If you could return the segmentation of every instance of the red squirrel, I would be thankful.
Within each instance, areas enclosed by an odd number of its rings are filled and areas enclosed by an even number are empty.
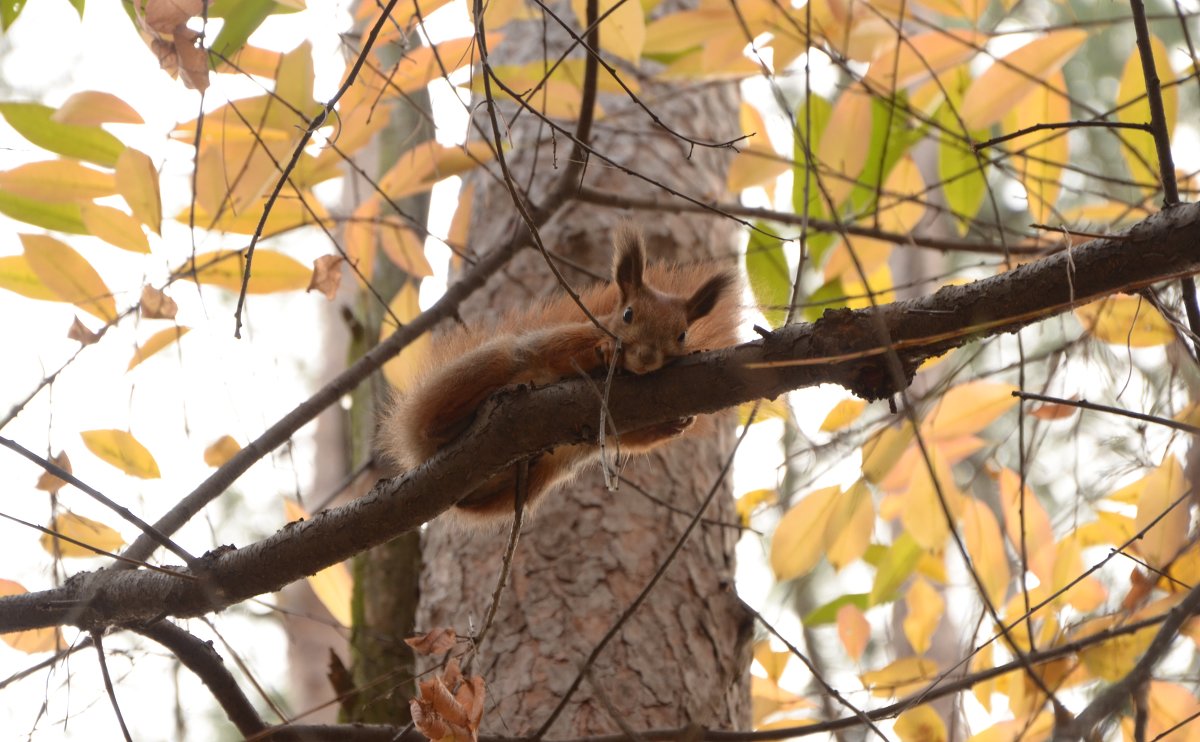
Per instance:
[[[405,471],[416,468],[469,427],[480,404],[501,388],[521,384],[542,386],[607,367],[617,345],[611,336],[584,317],[574,300],[561,295],[505,314],[498,321],[469,329],[461,327],[435,339],[430,357],[406,390],[398,394],[381,427],[378,445],[382,453]],[[707,266],[646,265],[642,235],[629,227],[616,232],[612,282],[582,291],[580,300],[620,342],[620,368],[635,374],[648,373],[685,354],[736,344],[740,285],[734,272]],[[598,444],[563,445],[530,461],[525,505],[534,505],[545,492],[574,475],[581,465],[599,456]],[[461,499],[455,509],[468,521],[509,517],[515,513],[515,469],[499,473]],[[621,452],[645,452],[682,434],[695,420],[689,418],[626,433],[618,437]]]

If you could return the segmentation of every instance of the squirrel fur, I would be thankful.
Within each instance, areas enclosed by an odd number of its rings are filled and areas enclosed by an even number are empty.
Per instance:
[[[509,312],[495,321],[470,328],[459,327],[437,338],[426,362],[405,391],[397,395],[381,426],[377,448],[404,472],[416,468],[469,427],[480,404],[500,389],[519,384],[541,386],[607,368],[616,347],[613,338],[585,317],[572,299],[561,295]],[[735,272],[707,266],[645,265],[645,250],[640,233],[626,226],[616,233],[612,282],[582,291],[579,299],[621,342],[620,368],[635,374],[648,373],[685,354],[736,344],[739,321],[740,285]],[[599,455],[598,444],[563,445],[530,460],[525,503],[530,506],[555,485],[572,477],[581,466]],[[499,473],[461,499],[455,509],[467,521],[504,519],[514,514],[516,469]],[[695,420],[689,418],[622,434],[619,440],[622,453],[645,452],[682,434]]]

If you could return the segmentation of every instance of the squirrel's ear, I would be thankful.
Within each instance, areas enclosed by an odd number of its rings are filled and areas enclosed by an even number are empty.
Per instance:
[[[732,289],[735,284],[735,278],[731,273],[723,272],[714,276],[700,286],[686,302],[686,320],[689,326],[695,321],[708,315],[726,292]]]
[[[643,287],[643,273],[645,262],[645,252],[641,234],[633,227],[627,225],[619,228],[614,237],[615,254],[613,275],[623,297],[627,297]]]

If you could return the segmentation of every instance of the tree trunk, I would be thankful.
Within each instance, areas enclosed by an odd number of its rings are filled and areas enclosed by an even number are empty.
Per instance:
[[[736,523],[727,482],[718,480],[733,443],[733,417],[722,416],[710,435],[677,442],[629,465],[622,474],[638,487],[675,507],[674,511],[626,486],[606,492],[598,466],[586,469],[574,484],[549,495],[525,523],[506,590],[474,671],[486,679],[488,698],[482,731],[508,735],[527,734],[541,726],[581,671],[586,658],[654,576],[712,487],[720,489],[706,517],[727,523]],[[749,620],[734,591],[734,550],[738,530],[717,525],[698,527],[647,599],[602,652],[548,735],[558,737],[676,726],[692,723],[711,727],[748,728]],[[477,632],[491,599],[507,537],[505,526],[474,533],[442,518],[425,532],[417,628],[453,627],[461,636]],[[605,113],[592,134],[593,149],[661,184],[701,199],[722,197],[730,150],[691,147],[660,128],[626,98],[602,99]],[[669,126],[699,140],[728,140],[737,135],[737,89],[723,84],[694,89],[657,85],[641,94]],[[734,259],[734,225],[716,218],[660,214],[640,221],[652,260]],[[617,212],[570,203],[540,233],[547,248],[604,276],[609,272],[611,230],[624,218]],[[506,153],[517,183],[530,183],[533,202],[559,177],[569,142],[553,142],[546,127],[526,110],[510,129],[512,107],[500,106],[501,129],[516,145]],[[527,249],[470,301],[462,316],[469,323],[507,307],[559,290],[539,251]],[[506,238],[515,221],[511,196],[496,178],[479,177],[471,231],[471,248],[482,254]],[[544,56],[543,36],[554,24],[512,23],[494,60],[508,64]],[[585,171],[584,185],[627,195],[661,195],[660,189],[592,158]],[[594,280],[567,268],[566,277],[577,287]],[[485,112],[476,120],[485,132],[491,131]],[[549,59],[564,42],[551,38]]]

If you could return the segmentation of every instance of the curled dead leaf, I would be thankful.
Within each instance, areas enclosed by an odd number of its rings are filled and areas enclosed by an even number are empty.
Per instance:
[[[441,677],[435,677],[419,683],[419,696],[409,701],[414,725],[422,733],[432,740],[442,740],[452,738],[457,742],[476,742],[485,698],[485,684],[481,676],[463,677],[456,660],[451,660]]]
[[[146,0],[137,6],[138,19],[147,42],[159,60],[160,67],[174,77],[180,77],[186,86],[203,92],[209,85],[208,55],[201,43],[201,34],[187,27],[186,23],[191,18],[201,14],[204,0]]]
[[[340,267],[343,258],[338,255],[324,255],[314,260],[314,268],[311,280],[306,291],[319,290],[330,302],[334,299],[339,288],[342,274]]]
[[[66,482],[53,474],[44,471],[39,477],[35,486],[37,489],[53,493],[58,492],[62,487],[66,485]],[[70,461],[64,450],[57,455],[51,457],[50,462],[62,469],[69,474],[73,473]]]
[[[175,319],[178,309],[177,303],[163,292],[147,284],[142,290],[140,302],[142,317],[146,319]]]
[[[419,654],[424,655],[442,654],[452,649],[457,639],[455,630],[448,628],[436,628],[423,635],[406,638],[404,641]]]
[[[99,339],[99,335],[93,332],[82,323],[77,315],[67,333],[68,338],[79,342],[84,346],[90,345],[94,343]]]

